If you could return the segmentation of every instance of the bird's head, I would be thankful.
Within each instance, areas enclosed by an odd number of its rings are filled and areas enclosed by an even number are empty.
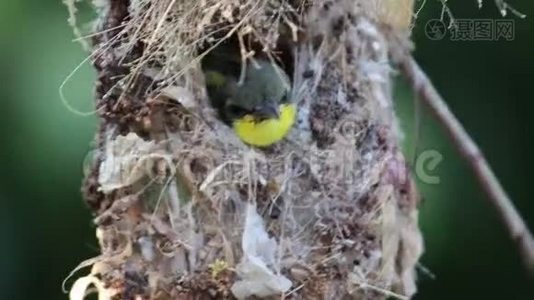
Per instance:
[[[241,118],[248,115],[258,122],[268,119],[278,119],[280,116],[280,105],[289,103],[290,91],[290,83],[286,73],[277,66],[266,60],[261,60],[255,65],[248,65],[243,83],[236,83],[231,97],[226,103],[226,115],[231,119]]]

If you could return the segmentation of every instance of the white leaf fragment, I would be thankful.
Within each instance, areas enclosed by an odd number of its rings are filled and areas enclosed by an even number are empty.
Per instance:
[[[78,278],[72,287],[69,293],[69,300],[83,300],[86,298],[87,294],[90,289],[90,286],[94,286],[98,295],[98,300],[111,300],[119,292],[112,289],[106,289],[103,282],[96,277],[90,274],[86,276]]]
[[[249,204],[247,208],[246,215],[245,226],[242,240],[243,256],[242,260],[236,267],[237,272],[241,279],[232,285],[231,290],[235,297],[239,299],[244,299],[251,296],[264,297],[280,294],[289,290],[292,284],[290,280],[272,269],[275,263],[275,256],[278,246],[274,238],[269,238],[268,234],[265,229],[262,218],[256,211],[255,205]]]
[[[164,88],[163,88],[161,92],[162,95],[167,97],[176,101],[182,105],[187,109],[196,108],[197,104],[193,95],[190,91],[183,87],[179,86],[168,86]]]
[[[163,159],[170,165],[172,164],[172,158],[157,144],[153,141],[145,141],[133,132],[125,136],[118,136],[113,140],[106,143],[105,158],[100,165],[98,181],[100,185],[100,192],[108,193],[116,189],[125,187],[134,183],[151,172],[153,166],[156,160]]]

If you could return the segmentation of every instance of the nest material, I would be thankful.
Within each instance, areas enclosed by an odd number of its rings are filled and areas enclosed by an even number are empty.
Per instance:
[[[100,33],[94,40],[95,66],[99,72],[97,91],[97,107],[102,120],[92,172],[86,179],[85,189],[88,202],[95,212],[102,255],[95,259],[92,273],[76,284],[71,295],[79,297],[92,282],[103,293],[124,299],[184,299],[269,298],[284,294],[286,299],[378,299],[388,297],[408,298],[415,293],[414,267],[422,251],[422,242],[417,225],[417,196],[397,144],[399,135],[393,114],[387,41],[377,12],[369,8],[378,2],[368,0],[296,1],[260,0],[191,1],[187,0],[118,0],[101,3]],[[258,44],[273,60],[279,57],[278,48],[282,44],[292,60],[293,98],[299,109],[298,122],[288,138],[268,149],[253,149],[240,142],[228,127],[221,123],[207,104],[199,62],[203,54],[230,36],[240,40],[244,62],[249,52],[248,42]]]

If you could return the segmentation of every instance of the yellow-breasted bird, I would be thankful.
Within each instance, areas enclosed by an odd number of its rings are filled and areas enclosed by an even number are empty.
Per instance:
[[[238,50],[232,48],[227,44],[214,49],[203,58],[202,66],[205,77],[208,95],[212,104],[219,114],[222,120],[233,128],[238,137],[247,144],[260,147],[271,145],[285,137],[291,128],[296,117],[296,106],[291,102],[290,95],[291,87],[289,78],[283,69],[266,58],[258,57],[254,59],[254,63],[247,64],[243,80],[239,83],[242,65],[241,58]]]

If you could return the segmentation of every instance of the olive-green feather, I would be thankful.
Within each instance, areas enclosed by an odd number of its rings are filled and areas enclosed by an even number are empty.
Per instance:
[[[229,124],[235,119],[246,113],[254,114],[255,109],[259,107],[272,105],[276,106],[280,103],[288,101],[290,86],[290,82],[286,73],[279,67],[268,59],[261,57],[257,57],[251,62],[247,63],[244,76],[243,81],[239,83],[239,79],[242,71],[242,63],[239,48],[226,43],[214,49],[203,58],[202,62],[202,66],[205,77],[208,95],[213,106],[217,109],[222,120]]]

